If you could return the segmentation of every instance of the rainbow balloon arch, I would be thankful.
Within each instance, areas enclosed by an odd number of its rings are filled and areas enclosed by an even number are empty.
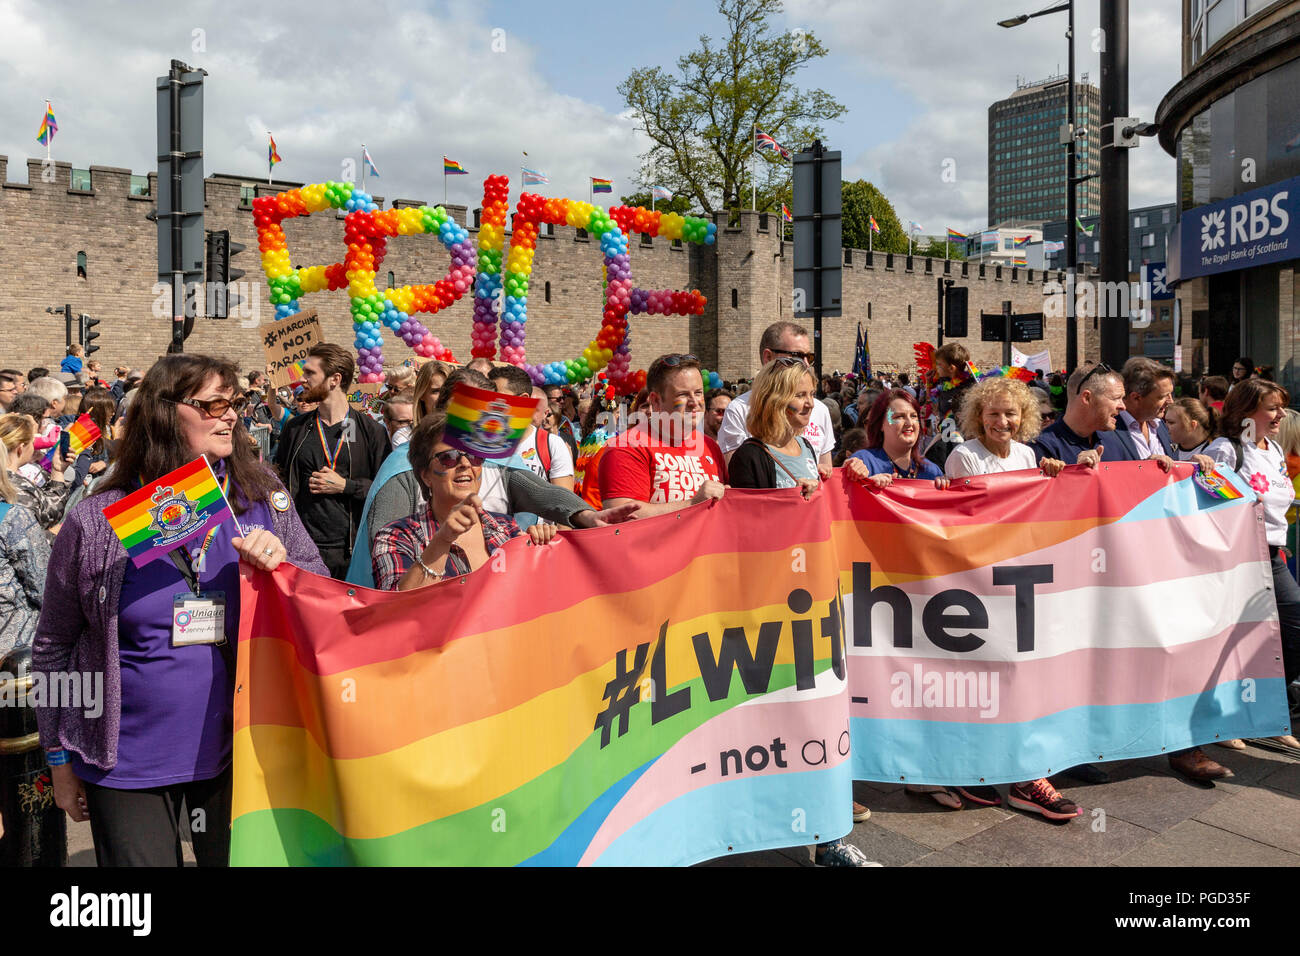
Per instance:
[[[486,179],[477,246],[468,230],[454,222],[442,206],[381,210],[371,196],[347,182],[317,183],[253,200],[253,215],[276,321],[299,312],[304,294],[346,290],[351,302],[360,382],[383,382],[383,330],[385,326],[421,357],[455,362],[453,354],[416,316],[437,313],[473,290],[472,356],[502,360],[525,369],[538,385],[575,384],[602,378],[618,394],[631,394],[644,386],[645,372],[632,370],[629,315],[702,315],[707,301],[698,290],[646,290],[634,286],[627,238],[634,233],[703,245],[715,243],[717,225],[702,218],[624,206],[602,208],[591,203],[524,193],[519,198],[507,248],[508,177],[493,175]],[[577,358],[530,364],[526,359],[527,294],[540,227],[549,224],[582,228],[598,240],[604,260],[604,302],[600,331]],[[452,257],[447,274],[437,282],[379,290],[374,281],[393,237],[434,233]],[[282,224],[284,220],[328,210],[346,211],[344,261],[293,269]],[[722,384],[716,372],[705,372],[706,388]]]

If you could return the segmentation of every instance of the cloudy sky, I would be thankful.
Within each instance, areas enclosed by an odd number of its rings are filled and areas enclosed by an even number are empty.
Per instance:
[[[372,0],[358,17],[358,6],[312,2],[136,2],[126,6],[72,0],[56,3],[0,0],[0,90],[0,152],[10,157],[10,179],[25,181],[25,158],[45,155],[35,138],[46,98],[52,99],[60,128],[53,144],[53,158],[74,163],[130,167],[140,174],[156,167],[154,81],[174,58],[205,70],[205,170],[260,178],[266,176],[266,131],[273,131],[283,160],[276,177],[307,182],[340,177],[365,142],[381,175],[372,190],[384,196],[442,201],[442,154],[461,161],[472,175],[451,179],[449,201],[476,205],[483,176],[494,171],[517,177],[521,150],[552,179],[551,194],[585,198],[589,175],[614,178],[616,194],[632,191],[640,143],[615,88],[634,66],[671,65],[705,33],[718,37],[724,23],[710,2],[679,0],[623,7],[584,0],[554,0],[545,4],[488,0],[474,4]],[[1023,0],[788,0],[779,29],[811,31],[825,42],[830,55],[799,75],[800,86],[824,88],[849,108],[845,118],[828,129],[828,145],[843,152],[846,179],[869,178],[885,191],[902,218],[916,219],[931,233],[985,225],[987,107],[1014,90],[1017,78],[1039,79],[1065,70],[1064,14],[1043,17],[1008,31],[995,21],[1051,5]],[[1148,119],[1179,75],[1179,1],[1142,0],[1131,5],[1130,113]],[[1174,189],[1174,162],[1150,139],[1131,155],[1131,206],[1171,201]],[[1098,55],[1093,49],[1098,3],[1079,3],[1077,67],[1099,81]],[[956,161],[956,183],[941,181],[942,163]]]

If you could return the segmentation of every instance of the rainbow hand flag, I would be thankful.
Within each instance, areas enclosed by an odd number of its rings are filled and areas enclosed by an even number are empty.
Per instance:
[[[457,161],[451,160],[444,155],[444,175],[467,175],[468,171]]]
[[[1223,500],[1235,500],[1244,497],[1228,478],[1218,471],[1217,467],[1209,472],[1197,471],[1193,476],[1194,483],[1212,497]]]
[[[52,105],[47,101],[46,111],[40,127],[38,131],[37,141],[43,145],[49,145],[52,141],[53,136],[58,130],[57,123],[52,109]]]
[[[102,510],[136,567],[165,556],[173,549],[201,536],[224,521],[233,517],[224,494],[206,459],[200,457],[145,486]]]
[[[68,430],[69,438],[69,449],[74,458],[82,453],[100,439],[101,432],[91,419],[87,412],[81,415]]]
[[[593,193],[612,193],[612,180],[593,177],[591,179],[591,187]]]
[[[443,438],[447,444],[473,455],[491,459],[505,459],[511,457],[531,422],[540,400],[527,396],[516,396],[483,389],[461,383],[456,386],[446,410],[447,423]]]

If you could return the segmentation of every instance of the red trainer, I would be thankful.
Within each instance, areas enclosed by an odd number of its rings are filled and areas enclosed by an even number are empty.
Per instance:
[[[1082,810],[1078,805],[1064,797],[1043,777],[1038,780],[1014,784],[1009,788],[1008,803],[1013,807],[1042,815],[1048,819],[1058,821],[1069,820],[1082,814]]]

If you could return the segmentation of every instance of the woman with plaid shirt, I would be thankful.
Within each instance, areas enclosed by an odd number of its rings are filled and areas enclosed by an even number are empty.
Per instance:
[[[375,587],[382,590],[410,590],[478,569],[510,539],[522,533],[512,517],[484,512],[479,497],[483,460],[454,449],[442,440],[447,414],[440,410],[422,417],[410,436],[409,459],[429,505],[421,511],[386,526],[376,534],[371,552]],[[555,525],[533,525],[527,532],[534,544],[546,544],[556,533]]]

